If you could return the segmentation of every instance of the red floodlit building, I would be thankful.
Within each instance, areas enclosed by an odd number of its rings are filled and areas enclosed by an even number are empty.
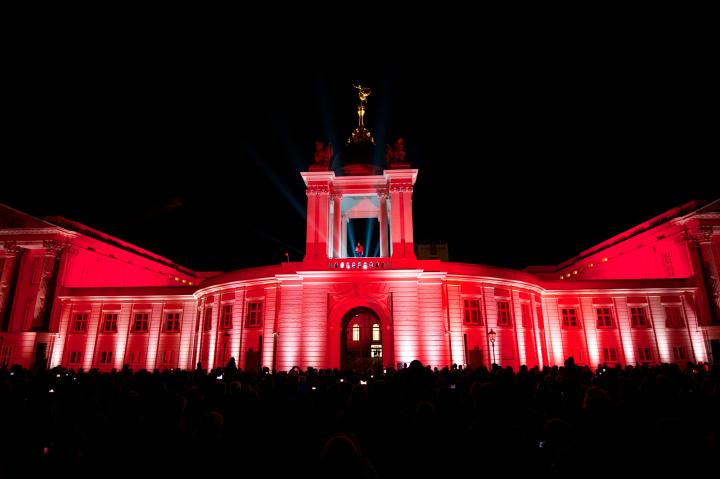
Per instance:
[[[370,162],[374,141],[362,123],[364,97],[358,110],[361,122],[346,145],[342,175],[329,169],[330,151],[319,144],[310,171],[300,173],[307,187],[306,255],[303,261],[213,274],[191,271],[155,254],[60,216],[38,219],[0,204],[0,364],[65,366],[75,368],[185,368],[222,366],[233,356],[243,368],[397,366],[416,359],[433,366],[457,364],[517,366],[560,365],[570,355],[581,365],[713,361],[720,353],[720,201],[686,203],[610,239],[555,267],[531,267],[522,271],[469,264],[417,259],[414,248],[412,194],[418,171],[405,163],[402,140],[387,148],[385,169],[379,169]],[[363,257],[354,256],[358,221],[364,222],[364,237],[373,237],[374,247],[366,243]]]

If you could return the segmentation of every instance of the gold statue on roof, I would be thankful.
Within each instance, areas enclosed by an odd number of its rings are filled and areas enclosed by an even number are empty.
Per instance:
[[[365,104],[367,98],[371,93],[371,89],[367,87],[363,87],[363,86],[359,84],[357,85],[353,84],[353,87],[357,89],[358,91],[358,95],[361,102],[361,104]]]
[[[365,107],[367,100],[371,93],[371,89],[368,87],[364,87],[360,84],[353,84],[353,87],[358,90],[358,96],[360,100],[360,103],[357,108],[358,118],[358,127],[353,132],[347,143],[352,143],[369,142],[374,145],[375,143],[370,131],[367,130],[364,125]]]

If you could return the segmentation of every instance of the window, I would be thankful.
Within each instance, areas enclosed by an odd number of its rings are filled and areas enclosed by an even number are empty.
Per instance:
[[[562,328],[578,328],[579,326],[576,309],[574,308],[561,308],[562,322]]]
[[[208,331],[212,330],[212,307],[206,307],[204,316],[203,329],[204,331]]]
[[[638,356],[639,360],[644,362],[651,361],[653,357],[651,349],[647,347],[641,347],[639,348],[638,349]]]
[[[673,356],[675,361],[680,361],[687,360],[689,356],[688,355],[688,351],[687,347],[681,346],[676,346],[674,347],[673,348]]]
[[[666,324],[666,328],[681,328],[685,326],[685,322],[683,317],[682,310],[680,306],[665,306]]]
[[[134,318],[132,331],[136,333],[143,333],[148,332],[149,318],[149,313],[135,313]]]
[[[255,301],[253,302],[249,302],[247,308],[246,327],[260,327],[262,324],[262,308],[263,304],[259,301]]]
[[[82,352],[80,351],[71,351],[69,355],[69,361],[68,361],[70,365],[76,365],[81,363],[82,357]]]
[[[610,307],[596,307],[597,319],[597,328],[612,328],[613,324],[612,311]]]
[[[167,366],[171,366],[174,365],[175,357],[175,351],[162,351],[160,357],[160,364]]]
[[[75,313],[73,316],[73,320],[72,325],[71,332],[76,333],[83,333],[87,331],[88,317],[89,313]]]
[[[0,367],[8,366],[10,362],[12,353],[12,347],[7,345],[1,345],[0,348]]]
[[[523,328],[532,328],[532,320],[530,306],[528,303],[521,303],[521,316],[522,324]]]
[[[381,340],[380,329],[380,325],[376,323],[377,324],[373,324],[372,329],[372,340],[375,341],[379,341]]]
[[[643,328],[650,327],[649,321],[647,320],[647,316],[646,312],[645,307],[630,307],[631,317],[631,327],[636,328]]]
[[[103,316],[102,332],[107,333],[117,333],[117,326],[118,314],[114,313],[105,313]]]
[[[224,329],[232,329],[232,315],[233,307],[230,303],[226,305],[223,305],[222,309],[221,328]]]
[[[483,325],[482,320],[480,312],[480,301],[477,299],[464,299],[464,320],[466,324],[475,325]]]
[[[106,365],[112,363],[112,359],[113,353],[110,351],[104,351],[100,353],[100,364]]]
[[[603,361],[606,362],[613,362],[617,361],[617,352],[616,348],[603,348]]]
[[[497,301],[497,326],[512,326],[511,320],[509,302],[507,301]]]
[[[140,351],[136,352],[132,351],[129,356],[129,364],[140,364],[142,361],[142,352]]]
[[[356,341],[356,342],[360,340],[360,325],[356,324],[352,326],[352,341]]]
[[[164,332],[175,333],[180,332],[180,312],[169,312],[171,313],[166,313],[165,317],[164,328]]]

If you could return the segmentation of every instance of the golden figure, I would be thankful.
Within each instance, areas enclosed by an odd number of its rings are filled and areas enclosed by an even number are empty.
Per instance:
[[[357,85],[353,84],[354,88],[358,89],[358,93],[361,104],[365,104],[367,98],[371,93],[371,89],[367,87],[363,87],[362,85]]]
[[[357,89],[360,102],[357,108],[358,118],[358,127],[353,132],[347,143],[355,143],[368,141],[374,145],[375,143],[370,132],[364,127],[364,123],[365,107],[368,96],[371,94],[371,89],[358,84],[353,84],[353,87]]]

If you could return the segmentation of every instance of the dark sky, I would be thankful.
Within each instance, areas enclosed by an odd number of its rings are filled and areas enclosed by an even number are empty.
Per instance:
[[[380,145],[403,135],[410,164],[419,170],[414,199],[415,235],[418,240],[447,239],[452,260],[513,267],[558,263],[607,238],[687,200],[720,198],[720,184],[707,168],[718,160],[718,97],[717,52],[701,29],[661,30],[597,28],[585,33],[581,25],[572,32],[508,32],[447,38],[415,32],[390,41],[358,41],[354,35],[334,36],[340,28],[306,41],[300,36],[268,39],[270,35],[213,35],[211,29],[116,28],[107,33],[101,24],[93,29],[71,29],[42,34],[32,30],[11,44],[4,75],[5,133],[0,201],[35,215],[63,215],[134,243],[191,268],[222,270],[280,262],[286,249],[295,261],[304,254],[304,186],[299,173],[311,163],[315,139],[342,144],[355,126],[357,95],[351,84],[358,81],[371,87],[366,123]]]

